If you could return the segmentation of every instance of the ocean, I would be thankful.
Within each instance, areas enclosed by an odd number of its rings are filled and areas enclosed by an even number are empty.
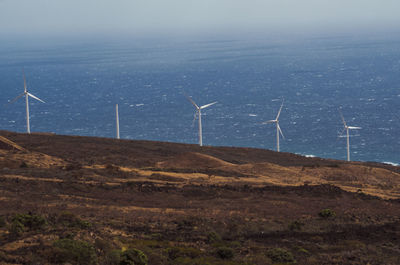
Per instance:
[[[250,147],[276,150],[276,132],[274,124],[263,124],[264,121],[274,119],[284,98],[284,104],[280,118],[280,125],[285,138],[280,141],[281,151],[313,156],[346,160],[346,137],[340,136],[343,126],[338,109],[340,108],[348,125],[363,127],[359,130],[350,130],[351,160],[400,164],[400,38],[393,34],[366,36],[346,35],[330,36],[309,36],[286,38],[262,36],[239,36],[184,39],[152,38],[97,39],[91,40],[74,39],[52,43],[44,42],[4,42],[0,44],[0,129],[21,132],[25,132],[25,101],[21,99],[11,105],[7,102],[23,92],[22,68],[25,72],[29,92],[44,100],[46,104],[30,99],[31,127],[32,132],[53,132],[57,134],[110,137],[115,137],[115,104],[119,104],[121,138],[189,143],[198,143],[197,122],[193,123],[195,109],[185,97],[184,92],[191,96],[199,106],[215,101],[219,102],[203,111],[203,145]]]

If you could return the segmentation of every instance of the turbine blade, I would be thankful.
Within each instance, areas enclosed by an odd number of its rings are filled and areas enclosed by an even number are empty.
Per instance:
[[[24,71],[24,69],[22,70],[23,72],[24,86],[24,92],[27,92],[27,88],[26,79]]]
[[[343,137],[343,133],[345,132],[346,128],[345,126],[338,136],[336,140],[336,143],[339,139],[339,138]]]
[[[340,109],[339,108],[339,112],[343,123],[346,128],[347,126],[347,125],[344,118],[342,113]]]
[[[13,103],[26,94],[24,93],[21,94],[8,103],[8,104],[12,104]]]
[[[280,107],[279,111],[276,117],[276,120],[278,120],[282,110],[283,104],[283,100],[282,103]]]
[[[204,109],[208,107],[217,103],[218,102],[214,102],[207,104],[200,107],[200,109]]]
[[[199,106],[193,101],[191,97],[189,97],[185,92],[184,94],[189,101],[197,108],[195,109],[199,109]]]
[[[267,120],[269,121],[262,122],[262,124],[266,124],[278,122],[275,120]]]
[[[193,118],[192,123],[192,127],[194,127],[195,120],[196,120],[198,115],[198,111],[196,111]]]
[[[283,138],[284,140],[285,138],[281,129],[279,125],[279,123],[277,123],[277,126],[279,131]]]
[[[28,92],[27,94],[31,97],[43,103],[46,103],[44,101],[39,98]]]
[[[363,129],[361,127],[349,126],[346,128],[351,129]]]

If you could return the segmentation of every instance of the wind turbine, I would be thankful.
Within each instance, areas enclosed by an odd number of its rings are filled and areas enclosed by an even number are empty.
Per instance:
[[[213,102],[199,107],[192,99],[192,98],[188,96],[185,93],[185,95],[187,98],[193,105],[196,109],[196,113],[195,113],[193,122],[198,116],[198,125],[199,145],[202,146],[202,127],[201,114],[201,110],[211,106],[212,105],[216,104],[218,102]]]
[[[270,120],[262,123],[262,124],[275,123],[276,125],[276,129],[277,147],[277,152],[280,152],[280,143],[279,145],[280,135],[278,134],[281,134],[284,139],[284,136],[281,129],[279,125],[279,117],[281,113],[283,105],[283,101],[282,99],[282,103],[279,110],[277,115],[275,119],[274,120]]]
[[[350,149],[349,134],[349,130],[357,129],[361,129],[361,127],[349,126],[348,127],[347,123],[346,123],[341,111],[339,110],[340,115],[344,125],[344,128],[341,133],[340,136],[343,134],[344,130],[346,130],[347,144],[347,161],[350,161]]]
[[[117,139],[120,139],[120,135],[119,120],[119,111],[118,104],[116,104],[116,135]]]
[[[26,117],[27,133],[31,134],[30,133],[30,129],[29,110],[29,97],[31,97],[43,103],[45,103],[44,101],[39,98],[28,92],[27,88],[25,74],[23,70],[24,88],[24,92],[12,100],[10,103],[11,104],[18,100],[20,98],[24,96],[25,96],[26,106]]]

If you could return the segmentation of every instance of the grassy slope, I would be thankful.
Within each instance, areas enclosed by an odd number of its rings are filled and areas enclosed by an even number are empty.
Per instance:
[[[37,134],[30,135],[2,132],[3,136],[29,151],[25,153],[0,144],[0,214],[3,220],[0,224],[0,262],[12,263],[56,263],[61,258],[54,243],[63,238],[84,241],[93,245],[100,264],[117,264],[112,258],[113,249],[138,248],[149,257],[149,264],[247,264],[272,264],[277,261],[276,248],[283,248],[292,253],[299,264],[399,264],[399,259],[400,168],[374,163],[349,163],[341,161],[311,158],[259,149],[223,147],[200,147],[193,145],[144,141],[134,141]],[[31,229],[27,223],[21,233],[10,233],[16,213],[28,213],[44,217],[48,224]],[[320,211],[327,208],[333,210],[337,216],[325,218],[319,216]],[[223,247],[234,254],[233,258],[224,257]]]

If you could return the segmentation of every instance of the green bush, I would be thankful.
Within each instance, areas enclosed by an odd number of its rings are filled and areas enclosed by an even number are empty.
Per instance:
[[[304,248],[300,247],[297,247],[296,251],[299,253],[307,255],[310,254],[309,251]]]
[[[232,259],[234,255],[234,251],[230,248],[228,247],[220,247],[216,250],[216,254],[222,259]]]
[[[147,265],[148,260],[146,255],[141,251],[136,249],[128,249],[124,251],[123,251],[120,256],[120,265]]]
[[[73,213],[66,211],[67,212],[63,212],[58,216],[57,220],[57,224],[66,227],[75,228],[86,229],[91,227],[92,225],[91,223],[80,219],[80,218],[73,214]]]
[[[20,223],[26,228],[30,230],[37,230],[43,228],[47,223],[46,219],[44,217],[37,215],[32,214],[28,213],[30,214],[17,214],[12,218],[12,222],[18,223],[19,222]]]
[[[23,224],[17,220],[13,220],[9,228],[9,232],[12,237],[17,237],[22,235],[25,230],[25,228]]]
[[[267,255],[273,262],[284,263],[294,263],[296,262],[292,254],[292,253],[285,249],[279,248],[272,248],[274,249],[270,249],[267,251]]]
[[[320,211],[319,214],[320,217],[325,218],[335,217],[336,215],[336,214],[333,210],[329,209],[324,209]]]
[[[216,243],[221,241],[221,237],[218,233],[214,232],[211,232],[207,234],[207,240],[209,244]]]
[[[94,247],[90,244],[86,242],[69,239],[60,239],[53,243],[54,250],[53,254],[51,258],[53,263],[64,263],[69,262],[73,264],[82,265],[86,265],[97,264],[97,258]]]

